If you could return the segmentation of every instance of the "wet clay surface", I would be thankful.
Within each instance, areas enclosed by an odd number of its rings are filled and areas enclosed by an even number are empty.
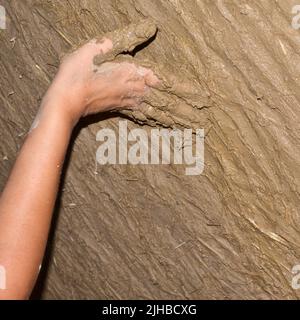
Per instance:
[[[300,152],[300,32],[291,27],[291,8],[297,1],[246,1],[222,0],[210,1],[156,0],[50,1],[2,1],[8,12],[8,29],[0,32],[0,86],[1,110],[0,183],[3,187],[20,146],[34,119],[41,98],[55,74],[61,55],[84,41],[110,33],[114,38],[116,52],[104,59],[111,60],[121,51],[131,51],[137,45],[133,59],[154,69],[162,83],[144,102],[139,111],[124,111],[122,117],[130,118],[129,127],[150,129],[154,127],[205,129],[205,170],[201,176],[185,176],[183,168],[172,165],[121,166],[95,166],[95,154],[99,145],[95,138],[98,129],[110,127],[117,130],[119,117],[108,116],[93,117],[83,121],[75,142],[71,145],[63,185],[60,194],[47,256],[41,276],[43,281],[37,291],[44,298],[85,298],[218,299],[222,298],[261,299],[298,298],[300,293],[291,286],[293,265],[300,264],[299,234]],[[121,28],[130,34],[129,23],[136,23],[150,17],[144,28],[134,28],[139,36],[124,43],[113,30]],[[142,39],[151,37],[152,41],[141,47]],[[95,63],[100,64],[103,58],[97,57]]]

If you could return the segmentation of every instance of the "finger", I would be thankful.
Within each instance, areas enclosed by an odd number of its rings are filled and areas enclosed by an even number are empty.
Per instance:
[[[157,27],[154,21],[149,19],[145,19],[136,24],[131,24],[122,29],[116,30],[105,35],[104,38],[110,39],[113,45],[112,50],[105,54],[104,55],[100,54],[94,58],[94,64],[98,65],[106,61],[110,61],[120,54],[126,52],[130,52],[134,50],[137,46],[145,42],[151,38],[155,35],[157,31]],[[102,37],[100,41],[103,39]]]
[[[162,85],[160,77],[158,77],[159,71],[160,71],[157,65],[158,64],[153,63],[153,62],[146,59],[142,59],[137,57],[135,57],[132,59],[135,65],[137,65],[137,72],[144,78],[145,82],[148,87],[157,88],[161,86],[159,85]]]
[[[134,108],[138,107],[141,103],[142,102],[142,98],[141,97],[137,97],[135,98],[128,98],[123,100],[122,105],[123,108]]]
[[[146,69],[147,71],[144,77],[146,85],[150,87],[155,87],[159,84],[160,80],[158,78],[154,73],[152,70]]]
[[[139,91],[135,90],[136,91],[132,91],[125,95],[127,96],[123,97],[126,99],[139,99],[144,97],[147,92],[147,87],[144,86],[143,88],[139,88]]]

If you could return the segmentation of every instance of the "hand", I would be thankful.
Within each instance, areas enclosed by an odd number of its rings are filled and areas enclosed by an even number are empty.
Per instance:
[[[113,49],[113,42],[107,38],[103,38],[102,41],[97,40],[93,40],[84,45],[76,51],[68,55],[63,59],[58,72],[44,99],[46,101],[53,100],[64,101],[64,110],[71,118],[75,123],[83,116],[109,110],[120,108],[136,108],[142,100],[143,97],[151,87],[155,86],[159,81],[150,69],[137,66],[133,63],[127,62],[115,63],[117,62],[106,62],[99,66],[94,65],[94,57],[100,54],[105,54]]]

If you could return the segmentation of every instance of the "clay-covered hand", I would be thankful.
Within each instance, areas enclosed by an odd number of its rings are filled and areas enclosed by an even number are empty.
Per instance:
[[[159,81],[151,70],[137,65],[132,61],[126,62],[115,62],[111,61],[119,52],[115,51],[125,50],[120,47],[120,33],[118,40],[113,32],[110,38],[104,37],[100,39],[94,39],[87,43],[77,50],[63,58],[57,74],[44,99],[46,101],[55,97],[55,100],[63,101],[64,110],[75,124],[82,116],[120,108],[136,108],[142,100],[149,88],[155,86]],[[146,34],[143,39],[135,37],[129,40],[131,46],[135,46],[137,41],[142,42],[146,40],[151,34]],[[126,40],[128,32],[121,35]],[[98,65],[97,61],[103,57],[103,61]]]

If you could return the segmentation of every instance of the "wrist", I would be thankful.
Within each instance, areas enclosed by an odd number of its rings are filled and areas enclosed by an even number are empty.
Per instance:
[[[66,126],[71,130],[73,130],[73,129],[79,120],[81,116],[76,116],[74,113],[70,112],[71,107],[69,102],[65,99],[62,97],[56,95],[50,96],[49,97],[48,92],[43,99],[40,109],[43,119],[55,119]]]
[[[81,111],[83,108],[83,102],[79,99],[69,92],[64,92],[57,87],[52,85],[48,90],[44,97],[42,101],[41,108],[46,113],[50,115],[55,114],[62,119],[69,125],[73,128],[78,122],[82,116]]]

